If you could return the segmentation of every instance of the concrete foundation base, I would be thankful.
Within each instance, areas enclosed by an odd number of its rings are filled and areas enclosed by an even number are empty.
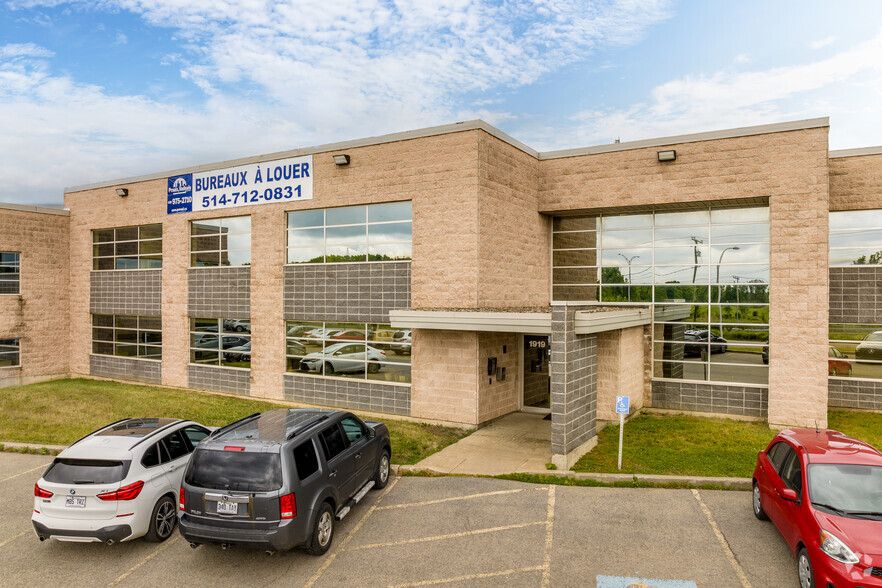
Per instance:
[[[570,470],[575,463],[584,455],[594,448],[598,443],[598,438],[596,435],[567,454],[552,454],[552,463],[560,470]]]

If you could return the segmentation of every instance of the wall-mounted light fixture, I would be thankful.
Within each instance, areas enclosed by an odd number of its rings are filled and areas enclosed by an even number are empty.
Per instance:
[[[339,166],[348,165],[350,162],[350,156],[347,154],[334,154],[333,159],[334,163]]]
[[[660,162],[675,161],[677,156],[675,150],[666,150],[657,152],[658,161]]]
[[[124,197],[128,196],[128,192],[129,193],[127,188],[116,188],[116,192],[118,196],[123,197]]]

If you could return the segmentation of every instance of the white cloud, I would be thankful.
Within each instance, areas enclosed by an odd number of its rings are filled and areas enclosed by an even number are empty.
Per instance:
[[[815,41],[810,44],[811,49],[816,50],[828,46],[832,44],[836,41],[836,36],[827,36],[829,37]]]
[[[54,56],[54,52],[45,48],[36,45],[32,43],[26,43],[24,44],[9,44],[0,46],[0,59],[7,60],[12,60],[18,58],[50,58]]]
[[[705,76],[687,76],[656,86],[645,101],[623,109],[584,110],[573,117],[574,126],[568,130],[536,129],[529,135],[517,135],[540,150],[596,144],[611,143],[616,136],[627,141],[830,115],[852,130],[863,126],[863,132],[851,135],[852,139],[878,142],[878,129],[882,127],[882,114],[876,106],[882,98],[882,32],[869,41],[820,61],[765,70],[734,73],[727,71]],[[831,148],[853,147],[858,145],[838,145],[839,135],[831,131]],[[854,91],[845,93],[840,90],[845,83],[854,86]],[[860,124],[848,124],[848,120],[860,116]]]
[[[743,54],[738,54],[733,60],[734,63],[738,64],[742,64],[750,62],[750,58],[747,54],[741,53]]]
[[[15,138],[0,145],[0,174],[8,195],[35,194],[42,201],[59,195],[61,182],[70,185],[349,138],[408,129],[480,116],[497,124],[511,119],[512,114],[483,109],[491,104],[473,103],[474,110],[459,110],[459,98],[467,93],[526,85],[584,57],[596,48],[632,44],[641,38],[648,27],[668,17],[669,0],[365,0],[347,3],[312,0],[102,0],[97,3],[84,0],[8,0],[7,6],[20,10],[69,4],[82,11],[129,11],[155,26],[170,29],[181,44],[163,58],[163,64],[180,68],[181,75],[205,92],[204,102],[194,108],[139,96],[113,96],[104,89],[52,72],[47,63],[32,59],[52,57],[35,46],[9,51],[0,62],[0,136]]]
[[[118,45],[123,45],[128,43],[128,36],[121,32],[118,32],[115,37],[114,43]]]

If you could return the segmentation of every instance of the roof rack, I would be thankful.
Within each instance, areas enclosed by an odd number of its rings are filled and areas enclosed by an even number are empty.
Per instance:
[[[128,420],[132,420],[132,417],[126,417],[95,430],[82,437],[72,443],[67,447],[70,447],[78,443],[88,437],[113,426]]]
[[[286,440],[290,440],[302,432],[323,421],[328,419],[329,415],[325,414],[320,416],[305,423],[301,425],[296,427],[293,431],[286,436]]]
[[[145,441],[168,428],[178,424],[186,421],[183,419],[178,419],[149,433],[143,437],[137,442],[128,449],[133,449]]]
[[[209,439],[214,437],[223,432],[225,432],[230,429],[254,418],[259,416],[263,413],[257,412],[237,420],[213,431],[207,438]]]

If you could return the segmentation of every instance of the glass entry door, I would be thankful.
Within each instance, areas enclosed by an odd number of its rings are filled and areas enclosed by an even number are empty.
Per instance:
[[[550,375],[549,370],[550,338],[546,336],[524,335],[523,364],[524,371],[523,384],[523,410],[531,412],[550,412]]]

